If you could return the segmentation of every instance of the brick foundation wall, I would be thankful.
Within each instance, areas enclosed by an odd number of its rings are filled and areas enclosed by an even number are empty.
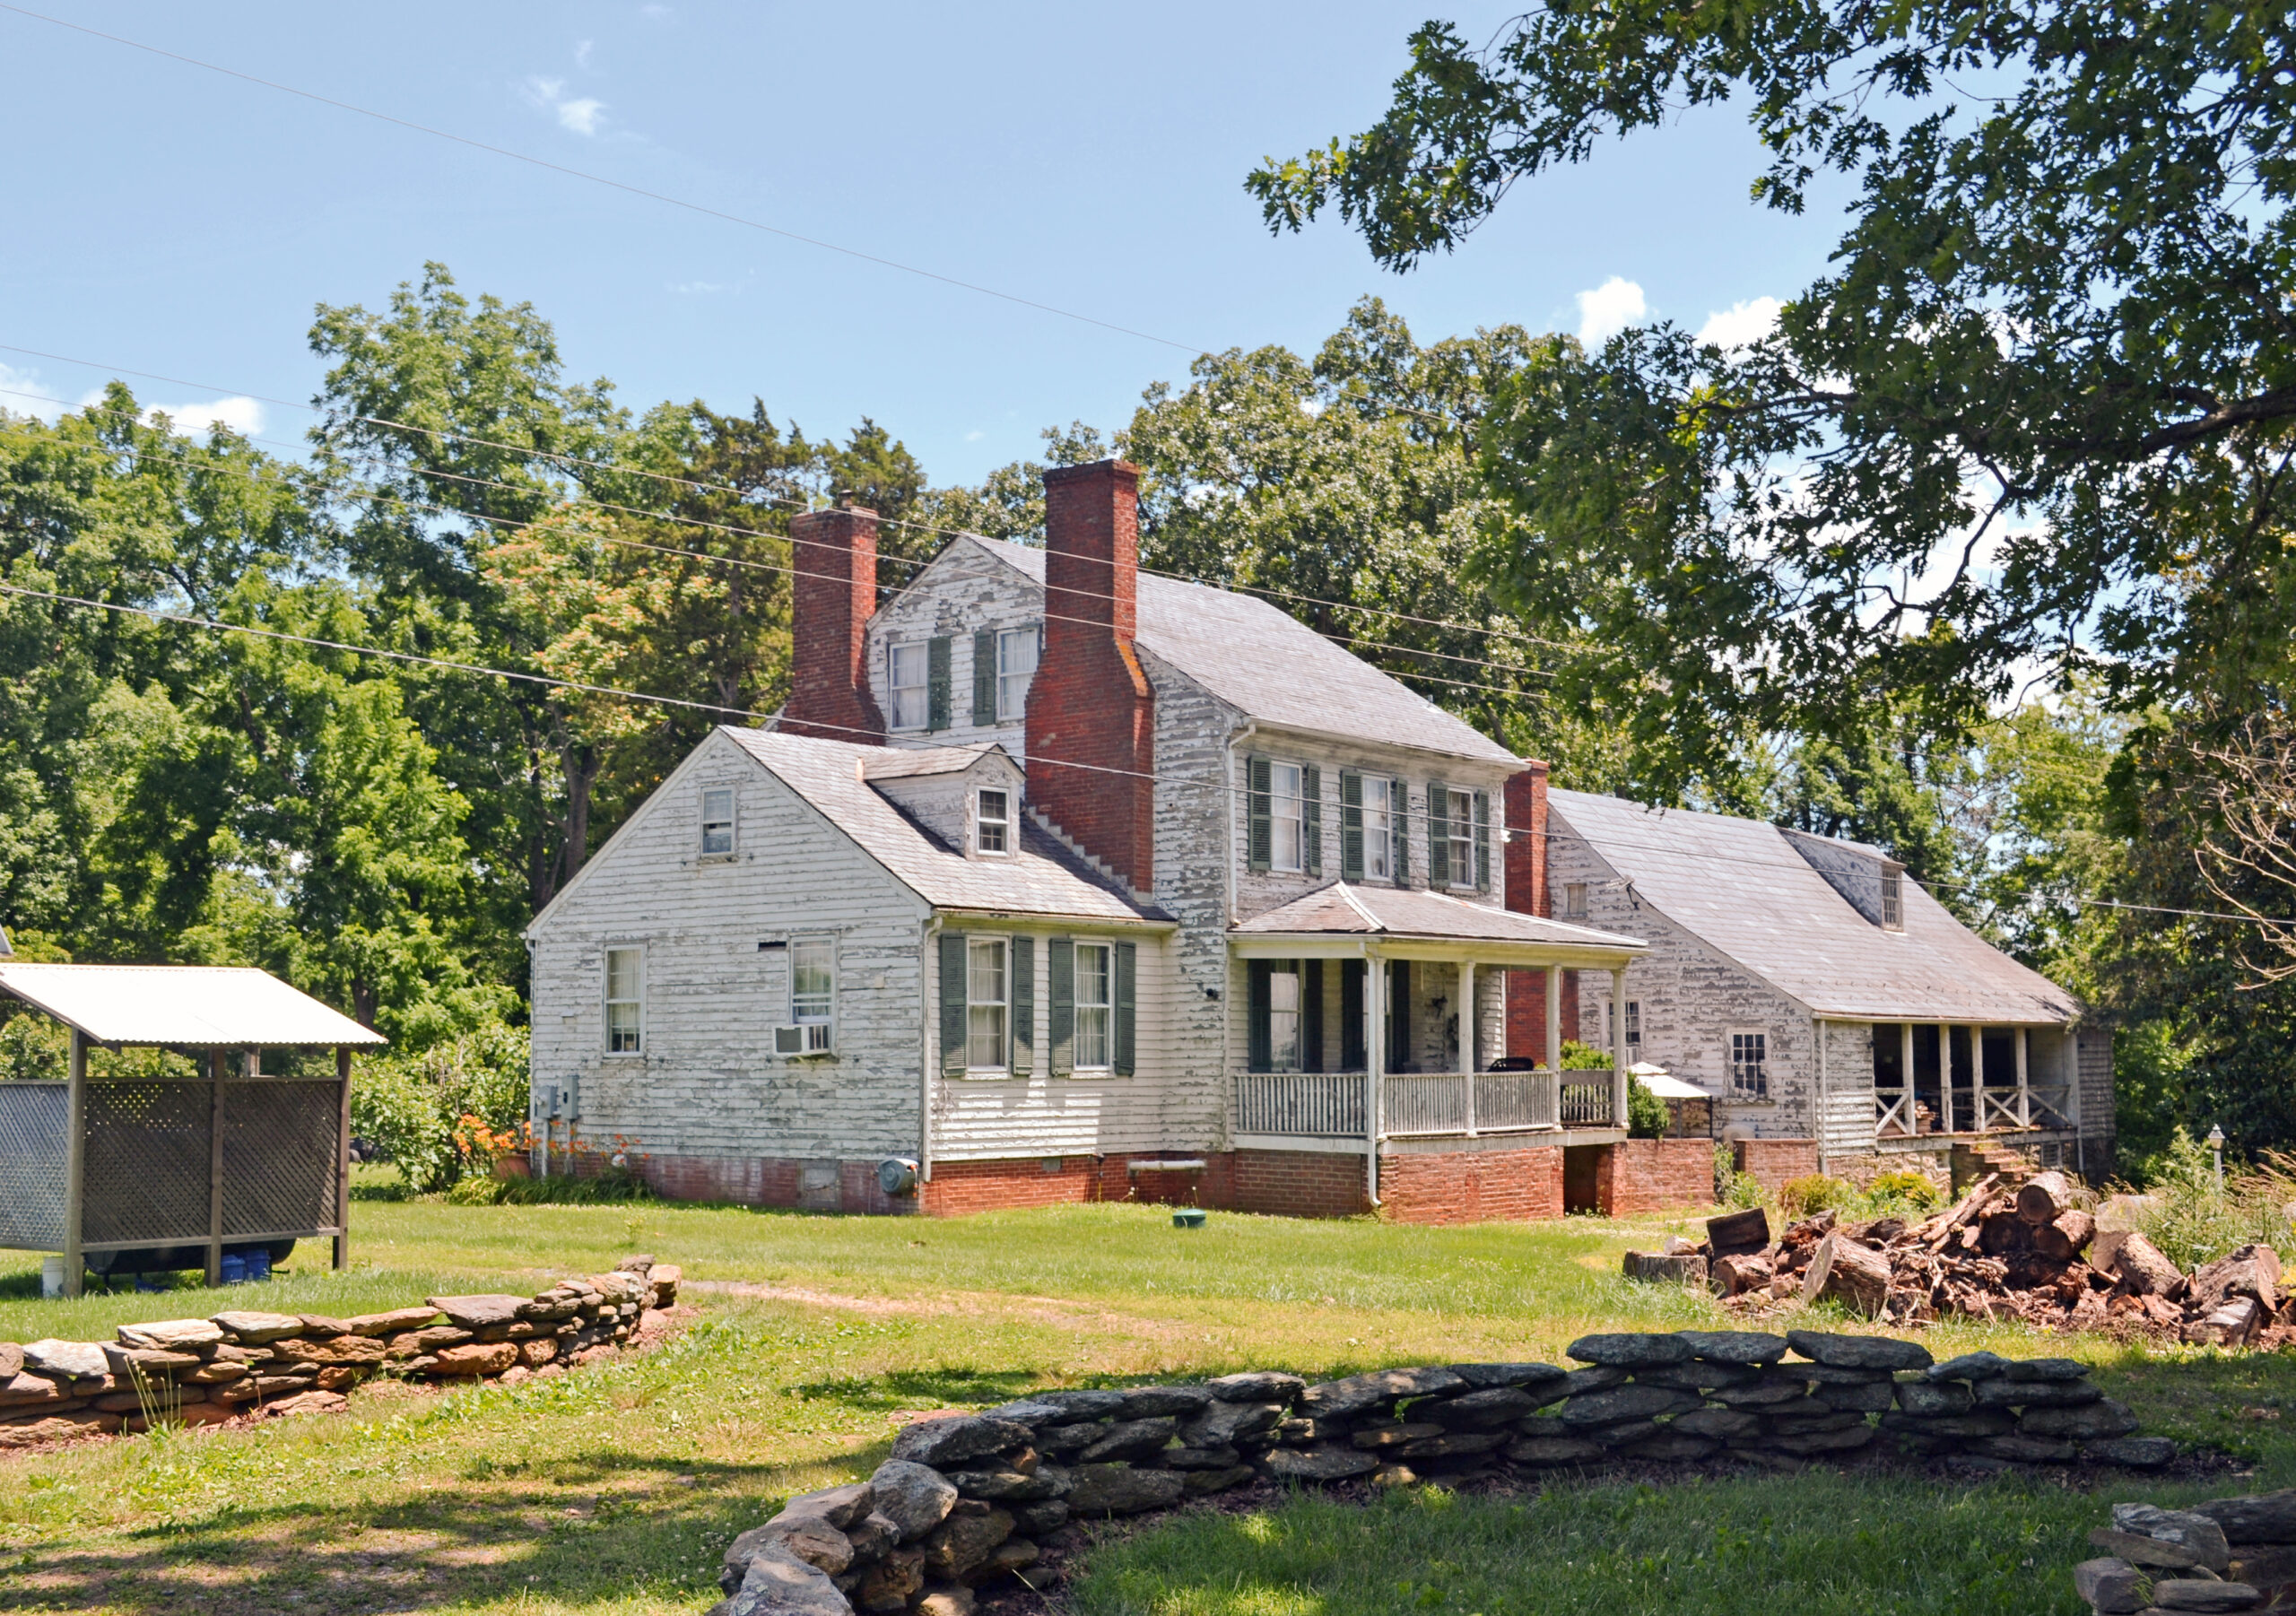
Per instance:
[[[853,508],[804,513],[790,522],[794,569],[792,615],[792,689],[779,728],[785,733],[855,743],[883,742],[885,726],[870,691],[867,675],[865,625],[877,606],[877,515],[871,510]]]
[[[713,1159],[654,1155],[638,1160],[636,1169],[654,1192],[669,1200],[720,1202],[824,1212],[886,1215],[907,1214],[918,1210],[913,1197],[887,1197],[878,1184],[875,1158],[866,1161],[775,1158]],[[597,1162],[587,1160],[580,1167],[595,1171]]]
[[[1419,1224],[1445,1224],[1559,1218],[1563,1215],[1564,1157],[1561,1146],[1542,1146],[1512,1151],[1383,1155],[1379,1160],[1382,1214],[1395,1221]]]
[[[1813,1139],[1743,1139],[1733,1142],[1733,1157],[1736,1170],[1752,1177],[1766,1191],[1773,1193],[1790,1179],[1819,1172],[1817,1142]]]
[[[1047,536],[1044,649],[1025,706],[1029,801],[1087,851],[1142,892],[1154,891],[1154,698],[1133,646],[1135,626],[1137,467],[1112,460],[1046,472]]]
[[[1702,1139],[1628,1139],[1601,1149],[1596,1164],[1597,1204],[1609,1215],[1614,1216],[1710,1204],[1713,1199],[1711,1142]]]
[[[1242,1150],[1213,1159],[1225,1182],[1213,1185],[1213,1203],[1225,1210],[1299,1217],[1344,1217],[1368,1212],[1363,1158],[1354,1153]]]

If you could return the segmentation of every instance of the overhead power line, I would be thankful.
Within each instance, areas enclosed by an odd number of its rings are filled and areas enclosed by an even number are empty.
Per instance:
[[[900,261],[505,147],[39,12],[0,0],[1,11],[343,111],[620,192],[1024,308],[1196,355],[1213,352],[1208,346],[1186,343]]]

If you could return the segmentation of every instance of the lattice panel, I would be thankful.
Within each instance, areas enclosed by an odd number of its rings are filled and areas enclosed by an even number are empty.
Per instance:
[[[0,1082],[0,1247],[48,1251],[59,1250],[65,1243],[68,1091],[61,1083]]]
[[[86,1088],[83,1240],[91,1244],[131,1240],[172,1241],[206,1238],[210,1214],[210,1089],[204,1082],[91,1082]]]
[[[224,1165],[224,1232],[227,1237],[283,1231],[309,1231],[334,1225],[336,1203],[338,1090],[327,1081],[226,1084],[223,1125]]]

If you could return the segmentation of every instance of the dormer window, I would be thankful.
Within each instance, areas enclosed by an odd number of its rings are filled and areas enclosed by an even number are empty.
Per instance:
[[[976,844],[978,851],[984,854],[1003,854],[1010,851],[1010,811],[1008,793],[1002,789],[982,789],[978,795]]]
[[[729,787],[705,789],[701,794],[700,855],[705,857],[731,856],[735,851],[735,792]]]
[[[1902,931],[1904,924],[1903,913],[1902,871],[1885,869],[1881,877],[1881,924],[1885,930]]]

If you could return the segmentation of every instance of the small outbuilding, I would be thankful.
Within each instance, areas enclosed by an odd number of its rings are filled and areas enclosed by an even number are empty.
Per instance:
[[[346,1265],[350,1052],[384,1045],[383,1037],[265,972],[254,969],[30,963],[0,956],[0,990],[60,1022],[71,1034],[66,1081],[0,1082],[0,1247],[61,1253],[65,1294],[79,1294],[85,1273],[204,1266],[209,1283],[220,1282],[224,1251],[330,1237],[335,1267]],[[198,1077],[90,1078],[89,1047],[168,1049],[196,1063]],[[265,1072],[264,1052],[301,1053],[334,1049],[331,1069]]]

